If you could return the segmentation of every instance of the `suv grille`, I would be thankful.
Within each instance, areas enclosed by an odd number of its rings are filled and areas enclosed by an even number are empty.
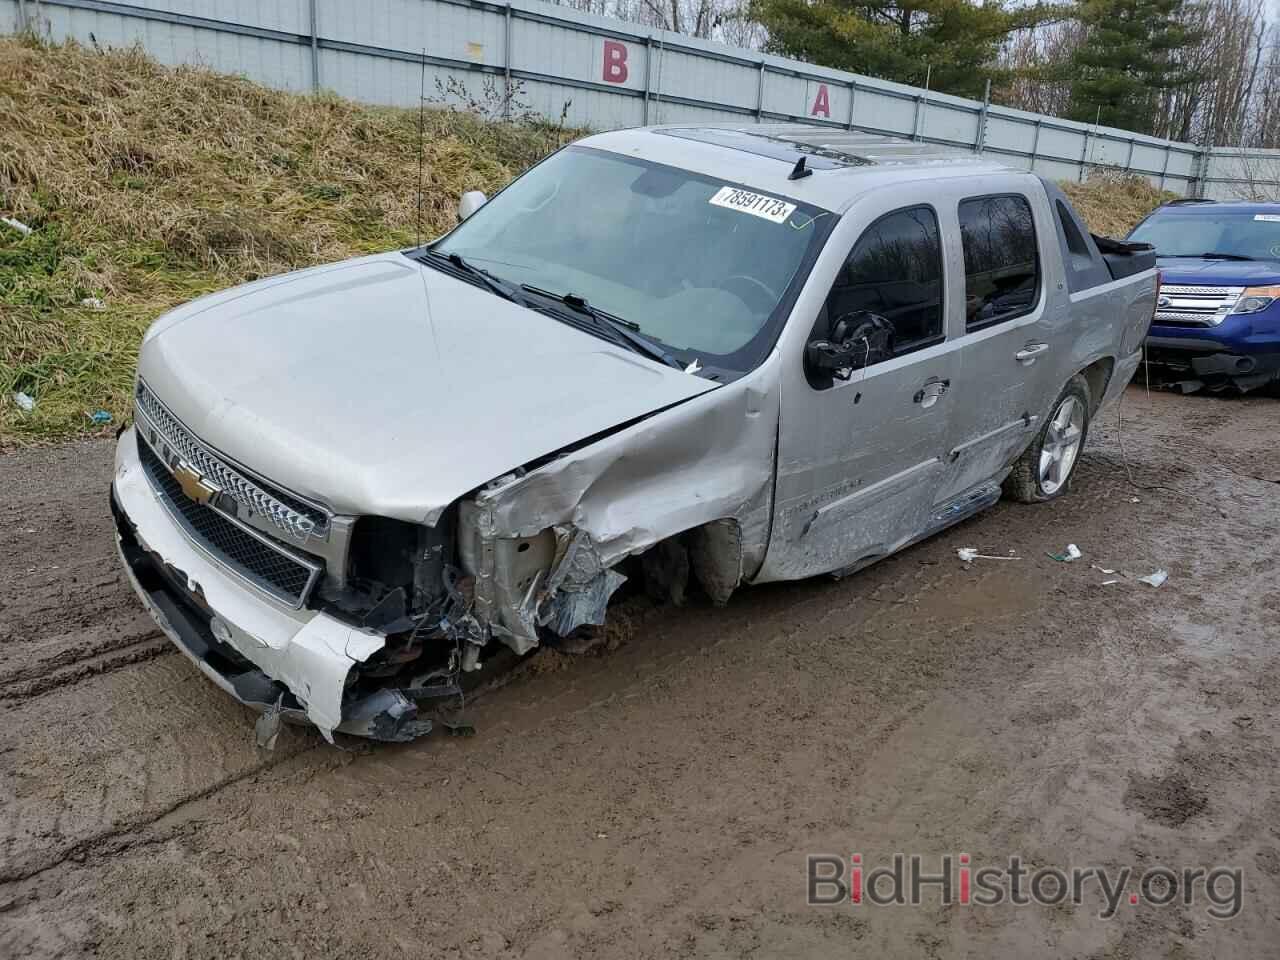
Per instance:
[[[298,543],[305,543],[311,536],[323,540],[327,533],[328,517],[323,511],[250,477],[209,450],[161,403],[140,379],[136,389],[137,409],[147,424],[154,429],[172,450],[206,477],[223,492],[249,511],[263,517],[284,534]]]
[[[1228,315],[1243,291],[1244,287],[1174,285],[1164,284],[1159,290],[1154,323],[1179,326],[1216,326]]]
[[[212,558],[260,589],[295,608],[302,606],[322,569],[319,564],[267,541],[266,537],[251,532],[216,510],[193,501],[186,496],[177,480],[146,441],[138,443],[140,461],[161,502],[194,542]]]

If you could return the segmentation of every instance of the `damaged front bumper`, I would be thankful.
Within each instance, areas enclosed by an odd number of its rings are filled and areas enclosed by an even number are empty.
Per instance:
[[[136,437],[131,429],[119,438],[111,497],[120,557],[137,594],[165,634],[216,685],[253,710],[277,712],[282,719],[314,724],[330,742],[334,731],[387,741],[408,741],[431,730],[431,720],[419,718],[417,704],[397,689],[383,688],[357,699],[348,694],[353,670],[385,645],[386,635],[351,626],[323,612],[287,609],[246,589],[193,545],[156,498],[139,463]]]

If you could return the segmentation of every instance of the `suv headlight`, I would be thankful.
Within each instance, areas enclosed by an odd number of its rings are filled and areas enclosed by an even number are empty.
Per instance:
[[[1246,288],[1238,298],[1232,310],[1232,314],[1251,314],[1259,312],[1265,309],[1278,299],[1280,299],[1280,286],[1259,286]]]

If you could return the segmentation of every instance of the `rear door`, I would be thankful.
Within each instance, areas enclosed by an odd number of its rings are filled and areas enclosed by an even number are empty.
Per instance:
[[[951,383],[956,371],[955,348],[946,339],[945,310],[946,273],[937,209],[926,203],[903,205],[903,196],[887,192],[861,200],[828,243],[849,250],[831,280],[812,279],[826,291],[814,318],[800,321],[805,332],[782,342],[785,349],[774,527],[765,564],[756,580],[788,579],[837,570],[892,551],[914,537],[927,523],[944,468]],[[883,319],[892,327],[892,350],[845,370],[824,375],[804,366],[804,342],[833,338],[842,322],[869,314]]]
[[[939,488],[942,501],[964,496],[997,476],[1022,453],[1038,428],[1045,396],[1055,376],[1061,346],[1054,332],[1066,320],[1049,307],[1061,298],[1047,296],[1045,264],[1054,265],[1051,241],[1055,240],[1042,196],[1026,178],[1011,178],[990,192],[971,191],[959,197],[956,205],[964,281],[963,314],[954,318],[961,347],[951,419],[952,447],[946,452],[947,473]]]

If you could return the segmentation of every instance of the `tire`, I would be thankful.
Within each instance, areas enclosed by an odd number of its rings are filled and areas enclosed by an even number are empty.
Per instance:
[[[1041,503],[1057,498],[1068,490],[1087,437],[1091,404],[1089,385],[1084,377],[1077,374],[1070,379],[1054,404],[1043,426],[1027,449],[1017,461],[1003,484],[1003,492],[1008,498],[1025,503]]]

